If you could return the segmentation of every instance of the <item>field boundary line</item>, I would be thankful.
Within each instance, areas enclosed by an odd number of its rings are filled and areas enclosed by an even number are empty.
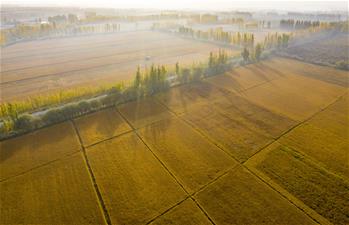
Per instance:
[[[128,130],[130,131],[126,131],[121,133],[105,139],[101,140],[89,145],[86,145],[85,148],[89,148],[99,144],[107,141],[112,140],[119,137],[130,133],[134,131],[132,130]]]
[[[59,158],[52,160],[49,161],[39,165],[31,168],[25,171],[14,175],[0,180],[0,183],[5,182],[14,178],[24,175],[42,167],[49,165],[58,161],[64,160],[73,156],[81,151],[81,149],[79,149],[75,151],[65,155]]]
[[[167,106],[163,103],[157,99],[155,100],[159,102],[158,103],[164,106],[170,113],[174,114],[175,118],[176,118],[183,122],[187,125],[197,133],[201,136],[205,138],[206,139],[208,139],[210,143],[217,147],[230,157],[235,161],[240,164],[239,160],[233,156],[228,152],[221,146],[218,144],[205,134],[203,132],[188,121],[182,118],[183,115],[187,113],[182,113],[179,115],[175,112],[173,111]]]
[[[202,208],[195,200],[191,195],[184,187],[175,176],[166,166],[160,159],[152,150],[150,147],[143,139],[139,134],[137,131],[121,112],[117,109],[121,116],[131,127],[134,131],[134,132],[137,136],[143,143],[148,149],[152,154],[159,162],[162,166],[168,173],[184,191],[186,194],[188,199],[189,198],[193,200],[193,201],[200,209],[208,219],[213,225],[216,225],[213,221],[209,216],[206,211],[205,212]],[[164,211],[161,215],[165,214],[165,212]],[[166,213],[168,211],[167,209]],[[159,122],[158,120],[157,122]],[[149,224],[148,222],[147,224]]]
[[[316,212],[315,216],[312,216],[315,214],[307,211],[309,210],[305,210],[300,206],[292,201],[278,190],[272,186],[262,178],[260,177],[255,173],[250,170],[245,164],[246,162],[258,153],[265,149],[269,146],[274,143],[284,135],[290,132],[297,127],[306,122],[316,115],[317,114],[323,111],[338,101],[343,97],[346,95],[346,91],[344,94],[338,97],[332,102],[326,106],[324,107],[319,111],[315,113],[310,117],[303,121],[297,124],[288,130],[284,132],[279,136],[276,138],[272,138],[270,142],[255,153],[242,163],[241,164],[238,160],[237,162],[241,165],[257,178],[267,185],[270,188],[277,193],[288,202],[293,205],[315,222],[319,224],[327,224],[325,223],[320,223],[317,218],[322,218],[324,219],[320,221],[328,221]],[[225,149],[215,143],[212,139],[208,137],[204,134],[197,128],[189,122],[179,116],[174,112],[168,108],[168,107],[158,100],[159,101],[161,105],[162,104],[171,112],[175,114],[178,118],[186,123],[191,127],[196,130],[209,141],[214,144],[220,149],[226,153],[231,157],[236,160],[233,156],[225,151]],[[291,195],[288,191],[287,193]]]
[[[91,167],[87,156],[85,147],[83,145],[81,137],[76,125],[74,121],[72,120],[70,120],[78,137],[81,147],[82,154],[84,159],[87,170],[90,176],[91,182],[92,186],[93,185],[97,198],[100,208],[105,220],[106,224],[111,225],[111,220],[107,209],[97,183],[93,171]]]
[[[272,139],[275,139],[270,143],[263,147],[248,158],[244,163],[246,163],[253,157],[268,147],[272,144],[276,142],[284,136],[292,131],[298,127],[306,123],[317,115],[322,112],[328,108],[333,105],[344,97],[347,93],[347,91],[345,91],[345,93],[341,95],[327,105],[304,120],[296,124],[287,130],[285,131],[277,137]]]
[[[260,153],[264,152],[268,147],[275,143],[283,144],[278,141],[280,139],[285,135],[291,132],[298,127],[306,123],[317,115],[333,105],[340,100],[347,94],[347,90],[345,93],[338,97],[326,106],[321,109],[301,122],[292,127],[283,133],[272,142],[258,151],[242,164],[249,171],[282,196],[302,211],[316,222],[320,224],[332,224],[332,223],[305,204],[303,203],[297,198],[277,184],[274,184],[274,181],[265,178],[262,172],[253,167],[251,169],[248,165],[253,159],[255,157]]]

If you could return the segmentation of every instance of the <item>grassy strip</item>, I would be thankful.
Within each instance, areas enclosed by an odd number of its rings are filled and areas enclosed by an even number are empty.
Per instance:
[[[42,96],[19,102],[9,103],[3,103],[0,107],[3,122],[0,128],[0,139],[5,139],[35,130],[44,127],[106,108],[111,107],[130,101],[149,96],[169,88],[174,85],[184,84],[200,80],[207,77],[223,73],[230,70],[239,63],[240,58],[232,59],[222,50],[215,54],[211,53],[209,57],[208,63],[195,64],[191,67],[185,68],[180,68],[178,62],[175,67],[175,71],[167,71],[166,66],[156,66],[152,65],[149,69],[142,71],[138,67],[134,81],[128,84],[119,83],[107,86],[101,86],[93,88],[86,88],[74,89],[45,96]],[[27,113],[48,107],[55,107],[39,116],[34,116]],[[101,96],[92,100],[83,100],[83,99],[99,96]]]

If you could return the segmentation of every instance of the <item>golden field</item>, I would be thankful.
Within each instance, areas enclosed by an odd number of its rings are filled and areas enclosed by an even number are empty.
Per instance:
[[[163,167],[161,164],[147,148],[136,134],[126,134],[114,140],[107,141],[87,149],[87,154],[90,161],[91,167],[95,174],[96,180],[100,187],[101,193],[111,217],[111,221],[116,224],[144,224],[177,203],[185,198],[186,194],[173,178]]]
[[[110,219],[111,224],[264,224],[348,224],[348,190],[349,186],[348,167],[348,132],[349,122],[348,87],[325,79],[329,72],[334,72],[340,81],[349,77],[347,73],[325,67],[311,65],[283,58],[273,58],[259,63],[237,68],[230,72],[195,83],[179,86],[151,97],[127,103],[69,121],[1,142],[0,180],[1,192],[1,215],[6,225],[18,222],[56,224],[103,224]],[[26,207],[34,210],[24,211]]]
[[[76,119],[74,122],[77,127],[84,146],[88,146],[96,143],[103,140],[108,139],[126,132],[131,130],[130,126],[123,120],[121,116],[116,109],[109,109],[97,112]]]
[[[162,162],[166,165],[168,169],[178,180],[183,186],[187,192],[192,193],[200,188],[230,168],[238,164],[225,153],[207,140],[183,122],[178,119],[171,119],[169,120],[164,120],[139,130],[139,134],[145,142],[159,159]]]
[[[348,224],[348,207],[347,200],[349,197],[348,191],[349,183],[347,179],[343,178],[324,168],[310,157],[302,152],[298,152],[297,150],[284,145],[278,144],[269,147],[263,157],[257,157],[252,164],[260,171],[294,196],[300,200],[310,208],[315,211],[326,219],[334,224]]]
[[[14,177],[13,179],[1,182],[0,187],[2,195],[0,195],[1,203],[0,209],[1,219],[1,224],[104,224],[104,219],[95,194],[91,181],[81,154],[77,153],[71,157],[59,160],[21,176]],[[7,208],[11,204],[11,209]]]

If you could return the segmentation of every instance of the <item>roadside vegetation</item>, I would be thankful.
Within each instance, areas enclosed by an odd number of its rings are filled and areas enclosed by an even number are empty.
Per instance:
[[[60,122],[105,108],[114,106],[125,102],[152,95],[159,92],[167,89],[174,85],[184,84],[200,80],[204,78],[222,73],[229,70],[233,67],[233,63],[230,63],[230,57],[223,49],[216,53],[210,52],[208,63],[202,63],[194,64],[190,67],[181,67],[177,62],[174,71],[169,70],[167,66],[163,65],[152,65],[148,68],[142,69],[138,67],[133,81],[129,83],[117,83],[112,85],[106,86],[73,89],[43,96],[33,97],[23,101],[8,103],[2,103],[0,106],[0,116],[2,119],[2,123],[0,131],[0,138],[4,138],[16,135],[40,128],[48,125]],[[52,108],[46,110],[42,115],[34,116],[29,113],[47,108]]]

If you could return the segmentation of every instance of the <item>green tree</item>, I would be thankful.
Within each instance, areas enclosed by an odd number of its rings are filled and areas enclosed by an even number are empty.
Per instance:
[[[191,73],[190,69],[186,68],[183,68],[181,71],[180,82],[183,83],[188,83],[190,78]]]
[[[177,75],[179,75],[180,69],[178,61],[175,65],[175,71]]]
[[[19,118],[14,122],[14,129],[17,130],[22,130],[27,131],[31,130],[35,128],[34,120],[32,116],[27,114],[17,117]]]
[[[249,56],[250,54],[248,49],[246,48],[244,48],[241,54],[241,56],[242,56],[244,61],[247,62],[249,60]]]
[[[142,80],[140,79],[142,79],[141,75],[140,66],[137,66],[137,69],[135,78],[134,83],[134,87],[138,89],[140,87]]]
[[[213,53],[214,52],[210,52],[208,65],[209,65],[210,68],[214,67],[216,62],[215,57]]]
[[[255,57],[257,61],[259,61],[262,53],[262,48],[261,44],[258,43],[255,48]]]

